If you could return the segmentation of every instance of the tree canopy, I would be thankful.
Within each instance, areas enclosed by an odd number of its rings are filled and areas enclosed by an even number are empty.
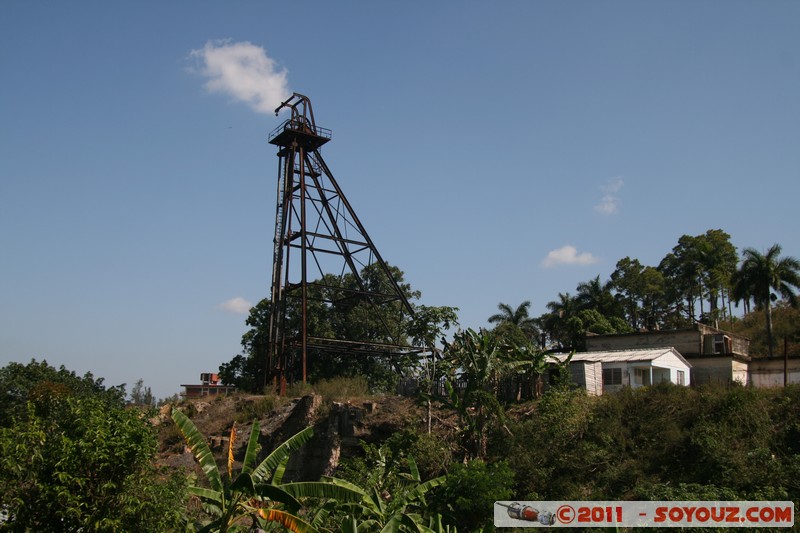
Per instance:
[[[18,531],[162,531],[183,529],[185,483],[182,476],[161,470],[154,465],[157,443],[155,432],[139,410],[124,408],[124,391],[117,388],[106,389],[89,374],[81,378],[63,368],[57,370],[43,362],[32,361],[28,366],[12,363],[0,371],[0,377],[9,403],[3,409],[11,421],[0,426],[0,506]]]
[[[406,346],[410,348],[434,341],[439,334],[426,332],[419,319],[409,316],[399,300],[389,301],[376,305],[365,296],[358,294],[360,286],[350,273],[340,277],[328,275],[309,284],[307,311],[307,330],[310,337]],[[362,375],[370,377],[371,384],[377,389],[391,388],[400,374],[418,363],[417,359],[410,350],[408,354],[382,355],[355,353],[347,348],[335,349],[310,349],[308,355],[308,379],[312,382],[333,377]],[[271,302],[265,298],[251,309],[245,324],[250,328],[242,337],[243,352],[220,366],[220,377],[224,383],[237,385],[241,390],[260,391],[263,385],[268,346]],[[414,303],[421,296],[404,279],[404,272],[397,267],[389,265],[392,276],[411,305],[422,312],[422,317],[440,322],[444,329],[456,321],[455,308],[418,306]],[[376,263],[363,268],[360,274],[364,289],[379,294],[391,294],[388,278]],[[299,336],[301,320],[297,300],[287,301],[288,337]],[[300,378],[299,374],[291,376],[295,381]]]
[[[695,236],[683,235],[673,249],[661,262],[659,269],[670,282],[671,291],[669,295],[671,302],[684,312],[690,322],[697,319],[714,321],[725,317],[724,306],[720,307],[718,299],[730,290],[731,277],[736,270],[737,262],[736,249],[730,241],[730,235],[719,229],[712,229],[701,235]],[[704,302],[707,298],[709,306],[707,313],[704,307]],[[700,305],[699,314],[697,314],[696,303]]]
[[[51,399],[70,396],[75,397],[93,397],[101,399],[111,407],[122,407],[125,402],[125,385],[105,388],[103,378],[95,378],[89,371],[82,377],[62,366],[58,369],[51,366],[44,360],[40,362],[33,359],[27,365],[13,361],[0,370],[0,427],[10,426],[13,418],[24,419],[27,415],[27,405],[30,400],[35,405],[43,405]]]
[[[550,338],[550,345],[562,349],[581,349],[584,336],[588,333],[624,333],[629,331],[671,329],[686,327],[697,321],[713,324],[730,317],[732,281],[737,265],[736,249],[730,241],[730,235],[719,229],[710,229],[701,235],[681,235],[678,242],[656,267],[643,264],[640,260],[629,256],[619,259],[608,281],[603,282],[599,276],[578,284],[575,297],[568,293],[558,293],[558,298],[547,304],[548,312],[538,318],[539,325]]]
[[[536,320],[529,315],[530,301],[526,299],[518,307],[514,308],[508,304],[502,303],[498,304],[499,313],[494,314],[489,317],[488,322],[497,324],[497,326],[510,325],[516,326],[529,340],[534,339],[538,336],[538,329]]]

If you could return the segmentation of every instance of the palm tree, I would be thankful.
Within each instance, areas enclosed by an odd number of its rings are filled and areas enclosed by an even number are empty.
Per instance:
[[[552,340],[557,342],[562,349],[571,349],[573,344],[569,331],[568,323],[570,319],[574,317],[579,310],[577,299],[568,293],[558,293],[558,299],[545,304],[547,308],[550,312],[543,315],[540,319],[542,321],[543,327]]]
[[[577,294],[575,298],[578,305],[579,309],[592,309],[596,310],[604,316],[608,318],[615,316],[622,316],[620,304],[614,297],[611,291],[612,286],[612,282],[601,283],[599,274],[596,277],[586,282],[582,282],[577,285]]]
[[[733,288],[732,297],[737,301],[754,301],[756,307],[765,309],[769,357],[773,357],[772,303],[778,299],[778,295],[787,300],[792,307],[798,308],[798,300],[794,291],[800,287],[800,261],[792,257],[779,257],[782,249],[780,245],[774,244],[764,255],[752,248],[748,248],[743,251],[743,261],[739,269],[732,278]]]
[[[537,334],[536,320],[529,316],[529,309],[531,302],[527,300],[521,303],[516,309],[505,303],[499,303],[498,308],[500,312],[489,317],[488,322],[495,323],[499,325],[507,323],[515,325],[529,338],[534,338]]]

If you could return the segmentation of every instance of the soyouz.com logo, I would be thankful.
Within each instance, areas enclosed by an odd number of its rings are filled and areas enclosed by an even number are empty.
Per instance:
[[[702,527],[792,527],[794,523],[794,506],[792,501],[589,501],[497,501],[494,507],[494,526],[502,527]]]

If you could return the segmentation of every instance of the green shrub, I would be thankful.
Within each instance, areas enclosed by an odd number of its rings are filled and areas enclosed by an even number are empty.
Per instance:
[[[0,503],[15,531],[167,531],[184,529],[184,506],[187,482],[182,474],[163,470],[155,465],[157,442],[153,429],[142,417],[138,410],[109,405],[101,396],[71,397],[48,402],[48,411],[43,415],[38,413],[33,401],[28,403],[27,416],[12,428],[0,428]]]
[[[286,397],[293,398],[298,398],[306,396],[313,392],[313,387],[309,383],[297,382],[287,388]]]
[[[525,414],[508,423],[510,432],[498,432],[492,445],[494,455],[507,460],[517,474],[516,497],[530,500],[589,499],[594,500],[694,498],[692,494],[721,497],[735,495],[737,499],[776,499],[798,501],[800,493],[800,386],[781,389],[760,389],[737,387],[703,387],[696,389],[664,384],[590,398],[577,391],[549,391],[542,400],[525,407]]]
[[[512,498],[512,487],[514,483],[514,473],[505,461],[489,464],[479,460],[474,460],[464,464],[459,463],[452,466],[443,485],[434,489],[434,494],[428,499],[432,509],[442,515],[450,523],[455,524],[460,531],[474,531],[480,529],[487,531],[494,531],[493,522],[494,502],[500,500],[508,500]]]
[[[687,450],[691,457],[695,481],[704,484],[714,483],[740,491],[752,491],[758,488],[771,486],[782,477],[782,468],[774,453],[774,423],[770,413],[771,403],[769,399],[770,391],[747,388],[734,388],[729,390],[710,390],[701,395],[702,411],[694,422]]]
[[[235,421],[241,423],[247,423],[251,422],[255,419],[260,419],[272,412],[276,407],[276,396],[265,396],[252,399],[248,398],[243,398],[236,402],[236,406]]]
[[[445,474],[453,460],[455,443],[444,441],[436,435],[419,432],[413,429],[406,429],[395,433],[383,443],[382,448],[387,456],[387,462],[402,462],[403,458],[410,456],[414,459],[422,479],[429,479]]]
[[[546,496],[551,499],[579,499],[588,495],[579,486],[586,474],[585,465],[597,452],[584,446],[594,414],[592,405],[597,399],[589,397],[582,390],[550,389],[534,406],[529,418],[509,424],[510,432],[499,442],[493,443],[492,450],[501,457],[505,457],[513,467],[518,481],[516,488],[518,496],[530,499],[535,495]]]
[[[410,446],[410,453],[416,460],[421,475],[423,479],[433,478],[433,477],[444,474],[449,468],[453,460],[454,448],[453,450],[454,443],[449,443],[432,434],[421,433],[415,442]]]
[[[184,447],[184,443],[183,438],[175,424],[167,423],[159,425],[158,432],[160,447],[160,452],[166,452],[179,453],[183,451]]]

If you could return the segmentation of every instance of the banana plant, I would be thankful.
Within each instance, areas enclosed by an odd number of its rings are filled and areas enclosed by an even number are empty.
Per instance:
[[[301,508],[300,498],[314,497],[343,502],[359,500],[362,495],[328,482],[294,483],[282,483],[287,461],[292,453],[313,437],[313,428],[309,427],[299,432],[280,445],[259,464],[255,464],[259,450],[258,437],[261,431],[258,422],[254,421],[250,434],[241,470],[234,480],[232,475],[233,449],[236,433],[232,428],[228,454],[228,477],[223,479],[206,440],[189,418],[177,409],[173,409],[172,417],[206,477],[210,488],[191,486],[189,492],[201,500],[205,512],[214,517],[210,522],[201,526],[197,533],[246,531],[255,526],[266,527],[269,522],[278,523],[288,530],[300,533],[316,533],[318,529],[297,515]]]
[[[442,484],[445,480],[443,476],[422,482],[415,462],[411,456],[406,458],[410,472],[401,473],[399,486],[390,494],[375,487],[363,488],[348,481],[336,478],[322,478],[326,481],[360,495],[360,501],[351,503],[336,502],[331,506],[323,507],[313,521],[315,525],[319,524],[331,514],[343,511],[346,516],[341,525],[341,530],[350,533],[378,532],[383,533],[405,532],[450,533],[455,532],[454,527],[442,526],[440,515],[426,521],[422,514],[426,506],[425,495],[429,490]]]
[[[444,355],[452,370],[445,386],[447,393],[445,403],[454,409],[459,416],[466,450],[472,457],[485,458],[487,451],[488,432],[491,424],[498,423],[502,424],[504,419],[504,410],[497,397],[501,377],[508,372],[513,372],[529,363],[516,358],[517,354],[514,347],[505,343],[492,332],[484,330],[477,332],[469,328],[455,334],[453,340],[445,346]]]

